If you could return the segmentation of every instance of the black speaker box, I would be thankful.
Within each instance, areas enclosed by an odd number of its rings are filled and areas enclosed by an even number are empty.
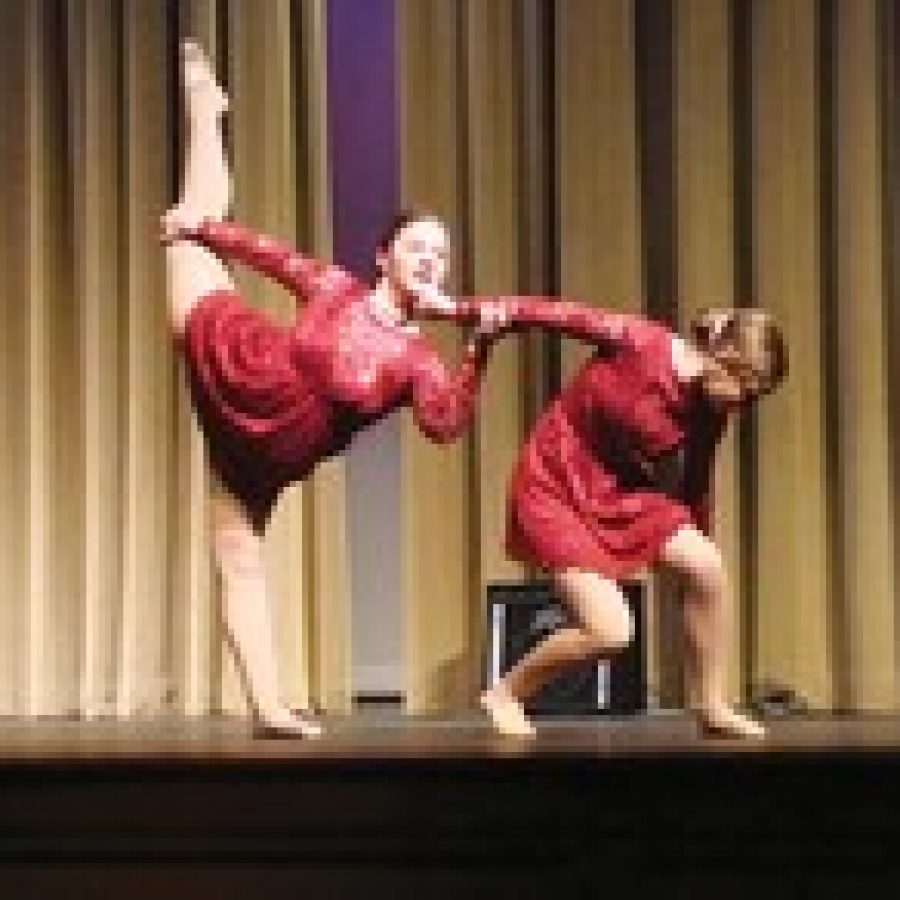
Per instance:
[[[571,668],[543,687],[525,706],[530,713],[568,715],[603,714],[623,715],[644,711],[647,706],[643,617],[645,585],[637,580],[620,584],[635,620],[635,636],[630,645],[610,659]],[[556,596],[552,585],[547,581],[494,583],[487,587],[488,627],[486,682],[490,686],[543,637],[573,620],[567,608]]]

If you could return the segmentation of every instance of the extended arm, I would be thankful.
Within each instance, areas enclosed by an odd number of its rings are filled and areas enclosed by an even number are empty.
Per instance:
[[[273,278],[297,296],[307,300],[319,294],[349,287],[356,279],[342,268],[304,255],[282,241],[266,235],[255,234],[245,227],[232,222],[206,220],[197,225],[179,228],[178,236],[201,244],[224,259],[241,263],[260,273]]]
[[[664,327],[633,314],[612,312],[583,303],[541,296],[498,296],[490,297],[465,298],[440,304],[429,305],[421,314],[428,318],[449,319],[462,324],[481,326],[487,321],[498,331],[524,330],[530,327],[540,327],[596,344],[613,346],[638,339],[643,330]]]

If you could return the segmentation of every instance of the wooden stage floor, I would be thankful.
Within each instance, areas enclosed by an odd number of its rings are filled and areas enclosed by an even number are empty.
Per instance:
[[[816,888],[816,896],[846,896],[860,885],[900,884],[900,810],[894,793],[900,778],[900,717],[808,717],[770,721],[770,736],[763,742],[700,740],[686,716],[660,715],[621,719],[541,720],[540,738],[528,743],[495,737],[481,718],[419,719],[371,713],[327,721],[327,736],[313,741],[253,738],[243,721],[175,719],[125,722],[0,721],[0,886],[5,896],[129,897],[299,897],[476,898],[550,896],[557,900],[598,895],[612,886],[691,897],[748,886],[778,896],[781,889]]]
[[[495,765],[510,759],[545,761],[564,759],[597,762],[621,758],[793,757],[865,756],[900,752],[900,716],[809,716],[768,720],[769,734],[762,742],[699,738],[691,721],[682,713],[667,713],[623,718],[599,717],[571,719],[550,716],[539,719],[539,736],[534,740],[507,739],[493,733],[482,716],[447,719],[403,715],[391,712],[365,712],[345,718],[325,718],[326,734],[315,741],[254,736],[244,720],[223,718],[187,719],[182,717],[122,720],[0,719],[0,768],[50,764],[54,766],[145,764],[224,766],[230,764],[315,765],[319,763],[372,764],[408,761],[435,765],[464,761]]]

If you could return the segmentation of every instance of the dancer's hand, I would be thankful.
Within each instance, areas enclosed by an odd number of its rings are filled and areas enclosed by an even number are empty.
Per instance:
[[[203,218],[191,213],[186,208],[179,206],[174,206],[161,216],[159,221],[160,227],[160,239],[162,243],[167,244],[174,242],[187,233],[195,230],[204,222]]]
[[[479,301],[477,307],[479,319],[470,332],[466,347],[467,354],[482,365],[486,362],[493,346],[496,341],[510,325],[510,319],[507,309],[500,301]]]
[[[479,341],[490,343],[499,338],[510,325],[510,318],[507,306],[500,301],[480,301],[478,305],[479,320],[474,330],[474,335]]]
[[[445,293],[435,284],[429,283],[421,286],[416,292],[416,304],[417,310],[423,313],[434,312],[445,312],[452,311],[456,305],[456,301]]]
[[[499,300],[481,300],[474,306],[478,314],[478,319],[472,326],[470,339],[478,344],[487,346],[494,342],[510,326],[510,317],[507,304]],[[431,312],[441,318],[440,313],[452,313],[458,305],[457,300],[443,293],[436,285],[428,284],[422,286],[416,293],[416,312],[426,316]]]

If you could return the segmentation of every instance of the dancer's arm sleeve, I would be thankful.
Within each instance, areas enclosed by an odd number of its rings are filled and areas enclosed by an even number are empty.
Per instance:
[[[343,268],[304,255],[286,243],[267,235],[257,234],[240,224],[228,221],[214,221],[208,220],[196,226],[182,229],[179,236],[202,245],[224,260],[237,262],[277,281],[300,299],[308,300],[318,296],[343,290],[355,284],[357,280]]]
[[[441,443],[452,441],[462,433],[473,418],[477,402],[479,388],[483,372],[487,362],[488,350],[485,344],[471,342],[466,345],[463,359],[454,370],[449,370],[435,354],[429,354],[419,366],[412,386],[412,407],[414,419],[420,430],[431,440]]]
[[[506,323],[503,330],[521,331],[531,327],[538,327],[601,346],[617,347],[623,344],[640,344],[649,331],[669,330],[662,325],[633,314],[609,311],[581,302],[544,296],[494,296],[459,299],[450,309],[437,313],[473,325],[478,323],[481,309],[500,311]]]

